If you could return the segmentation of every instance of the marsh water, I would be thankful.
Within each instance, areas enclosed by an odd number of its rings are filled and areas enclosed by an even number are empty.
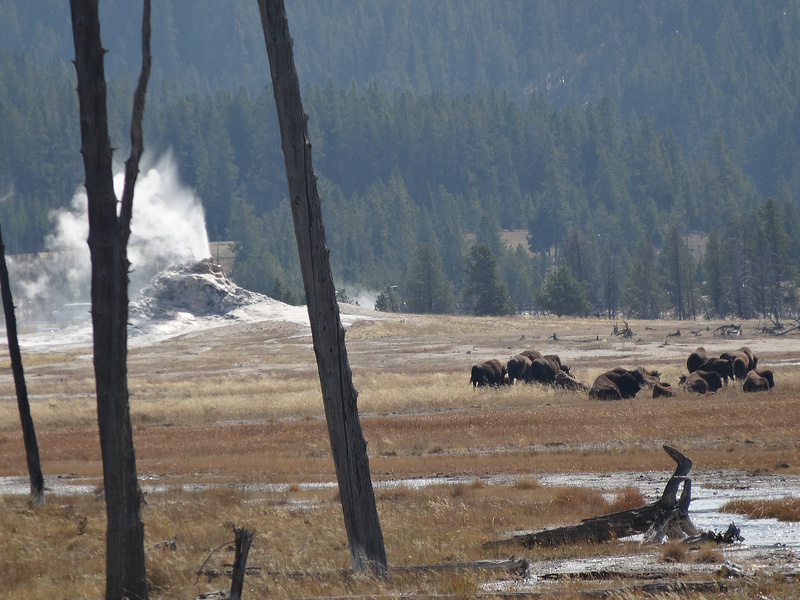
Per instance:
[[[800,551],[800,522],[781,522],[774,519],[751,519],[741,515],[719,512],[720,508],[729,501],[743,499],[776,499],[788,497],[800,497],[800,475],[767,473],[755,475],[744,470],[728,469],[700,470],[692,471],[692,500],[689,511],[693,523],[701,530],[724,532],[732,521],[739,528],[744,539],[743,546],[753,548],[777,547]],[[638,488],[649,503],[659,498],[666,482],[671,475],[671,471],[644,471],[640,472],[498,475],[479,478],[486,485],[512,485],[519,478],[535,479],[545,486],[579,486],[612,491],[630,487]],[[240,485],[227,483],[165,484],[155,475],[143,475],[141,479],[143,491],[154,494],[180,489],[186,492],[201,491],[224,486],[255,492],[261,491],[271,494],[288,492],[289,484],[274,483],[266,484],[249,483]],[[96,492],[98,482],[77,477],[47,475],[45,479],[47,493],[57,495],[88,494]],[[419,488],[436,485],[470,484],[477,479],[472,476],[441,477],[398,479],[373,482],[375,489],[389,489],[397,487]],[[25,477],[1,477],[0,482],[0,495],[23,495],[29,493],[29,480]],[[326,489],[336,487],[336,482],[310,482],[298,484],[300,489]]]

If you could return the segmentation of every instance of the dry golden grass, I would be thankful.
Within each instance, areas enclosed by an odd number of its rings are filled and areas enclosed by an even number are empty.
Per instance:
[[[630,323],[638,337],[626,342],[608,335],[614,323],[590,319],[410,317],[356,322],[348,328],[347,343],[374,482],[440,475],[472,476],[471,483],[446,486],[377,488],[376,495],[390,564],[397,568],[391,585],[349,575],[349,555],[338,501],[332,488],[310,489],[301,484],[335,482],[311,338],[291,324],[261,323],[190,334],[129,352],[129,381],[138,470],[161,483],[283,484],[278,492],[246,492],[228,487],[199,492],[151,493],[143,513],[148,548],[177,535],[178,551],[160,547],[148,550],[148,573],[154,598],[189,598],[203,590],[227,588],[224,578],[196,580],[196,571],[214,548],[232,538],[232,524],[258,530],[249,563],[264,570],[245,580],[250,597],[291,598],[325,595],[473,594],[496,573],[401,570],[403,566],[487,558],[481,544],[514,531],[574,522],[585,517],[644,504],[640,491],[630,487],[611,491],[542,487],[536,474],[673,469],[661,446],[665,443],[678,447],[702,468],[738,468],[797,473],[800,378],[797,345],[770,346],[772,339],[712,340],[710,334],[662,346],[667,334],[689,324],[664,322]],[[506,358],[529,346],[568,357],[575,376],[588,383],[605,369],[621,365],[657,368],[675,386],[686,356],[700,343],[732,348],[750,343],[775,372],[776,388],[764,394],[745,394],[734,384],[714,396],[702,397],[681,392],[674,399],[654,400],[642,392],[633,401],[597,402],[585,396],[535,385],[473,390],[468,383],[470,365],[489,357]],[[24,497],[0,497],[0,596],[33,598],[96,598],[103,594],[105,507],[91,496],[48,496],[45,507],[32,507]],[[48,474],[71,474],[101,484],[91,354],[87,348],[23,356],[44,471]],[[0,476],[27,474],[12,379],[6,369],[0,375]],[[637,546],[610,544],[530,551],[530,558],[640,552]],[[728,597],[750,598],[755,591],[777,598],[793,597],[781,582],[760,582],[746,589],[730,589]],[[518,475],[513,486],[488,485],[478,478],[496,474]],[[219,571],[232,553],[226,547],[213,555],[210,567]],[[565,582],[557,588],[565,591],[598,583]],[[544,341],[558,331],[558,345]]]
[[[727,503],[720,508],[720,512],[746,515],[750,518],[772,518],[782,521],[800,522],[800,498],[786,497],[781,499],[769,500],[736,500]]]

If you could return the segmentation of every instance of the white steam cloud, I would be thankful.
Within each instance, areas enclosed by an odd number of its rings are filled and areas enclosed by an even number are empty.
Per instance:
[[[166,154],[151,166],[143,167],[135,187],[128,254],[131,265],[129,296],[132,300],[154,275],[169,266],[200,260],[210,255],[209,245],[202,205],[192,191],[180,182],[175,162],[170,154]],[[38,313],[39,318],[46,318],[62,304],[90,301],[91,262],[88,246],[88,204],[85,189],[81,186],[72,199],[71,207],[50,214],[55,227],[45,240],[47,254],[23,261],[9,260],[15,303],[26,312]],[[124,171],[120,168],[114,179],[115,193],[121,198],[124,184]]]

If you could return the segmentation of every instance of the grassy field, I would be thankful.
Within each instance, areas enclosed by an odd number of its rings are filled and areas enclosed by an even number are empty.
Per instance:
[[[612,337],[613,321],[588,319],[430,317],[387,315],[382,319],[357,320],[347,327],[347,345],[374,482],[459,474],[470,484],[382,487],[375,492],[393,577],[389,584],[347,574],[349,555],[339,504],[310,336],[305,328],[278,321],[240,324],[189,333],[157,343],[131,346],[129,378],[138,470],[144,481],[167,485],[164,491],[150,492],[143,513],[153,598],[184,598],[229,585],[219,575],[233,556],[227,545],[234,524],[258,531],[248,564],[259,569],[246,579],[246,597],[285,598],[355,595],[387,597],[401,593],[468,597],[485,592],[484,582],[498,579],[498,573],[473,570],[412,570],[411,566],[494,558],[481,545],[516,531],[576,522],[583,518],[645,503],[638,490],[630,488],[604,490],[540,485],[538,474],[659,470],[669,473],[673,467],[661,445],[670,444],[692,458],[697,469],[747,469],[759,473],[799,474],[800,345],[797,339],[758,334],[756,322],[744,324],[740,338],[714,337],[715,322],[630,322],[634,338]],[[44,507],[32,507],[24,496],[0,496],[0,597],[51,598],[99,598],[103,593],[105,506],[94,494],[49,496]],[[745,394],[736,383],[709,397],[680,392],[676,398],[654,400],[644,391],[631,401],[599,402],[585,395],[533,385],[474,390],[469,384],[470,365],[492,357],[505,360],[525,347],[558,354],[571,365],[574,376],[589,384],[604,370],[617,366],[657,368],[674,387],[685,368],[685,357],[701,344],[713,354],[748,344],[775,373],[776,387],[767,393]],[[45,474],[102,486],[91,355],[89,348],[65,348],[58,351],[26,352],[23,357]],[[658,564],[678,560],[689,567],[684,579],[707,578],[707,565],[725,556],[714,547],[680,551],[615,544],[516,551],[532,560],[614,554],[651,555]],[[26,475],[13,382],[7,367],[0,374],[0,476]],[[798,598],[796,582],[769,577],[731,584],[725,598]],[[581,597],[580,588],[616,587],[627,582],[568,580],[545,587],[558,598]],[[487,485],[482,478],[500,474],[516,475],[513,485]],[[180,490],[176,484],[212,484],[203,491]],[[158,543],[177,537],[177,551]],[[196,572],[219,545],[201,577]],[[687,597],[712,598],[719,594],[704,592]],[[258,484],[258,492],[241,484]]]

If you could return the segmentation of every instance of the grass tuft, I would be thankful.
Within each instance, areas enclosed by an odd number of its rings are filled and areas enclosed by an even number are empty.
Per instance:
[[[800,498],[788,497],[771,500],[734,500],[727,503],[720,507],[719,512],[738,514],[742,514],[755,519],[760,519],[773,518],[780,521],[791,522],[800,522]]]

